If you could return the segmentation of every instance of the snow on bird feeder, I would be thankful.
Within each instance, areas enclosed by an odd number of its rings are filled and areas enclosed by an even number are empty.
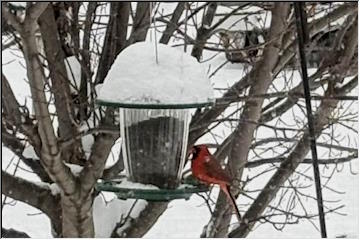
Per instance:
[[[213,103],[213,92],[209,79],[203,66],[192,57],[179,50],[163,44],[157,44],[158,63],[155,59],[155,53],[154,44],[142,42],[131,45],[118,55],[106,77],[97,99],[97,104],[107,106],[120,107],[120,131],[123,141],[122,150],[124,163],[129,180],[138,183],[155,185],[161,189],[176,189],[180,184],[183,167],[185,162],[190,119],[190,109],[209,105]]]

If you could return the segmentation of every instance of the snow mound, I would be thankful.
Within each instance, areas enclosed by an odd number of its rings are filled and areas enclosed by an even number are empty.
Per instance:
[[[166,45],[160,43],[157,45],[158,57],[158,63],[156,62],[155,47],[154,43],[141,42],[131,45],[119,54],[112,66],[99,93],[98,100],[101,102],[108,102],[113,103],[151,105],[157,104],[162,105],[205,104],[213,101],[213,91],[204,66],[197,62],[197,60],[186,53]]]

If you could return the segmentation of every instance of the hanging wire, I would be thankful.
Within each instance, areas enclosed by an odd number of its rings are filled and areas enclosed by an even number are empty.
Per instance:
[[[154,42],[152,40],[152,31],[153,31],[151,27],[152,27],[152,2],[150,2],[149,5],[149,24],[150,38],[150,42]]]
[[[312,157],[316,191],[320,225],[321,235],[322,239],[327,237],[325,220],[322,195],[321,184],[318,162],[317,154],[316,141],[311,104],[310,89],[308,80],[307,69],[307,64],[305,50],[305,45],[309,38],[307,28],[306,13],[304,7],[304,2],[294,2],[295,14],[298,39],[298,43],[300,58],[301,70],[302,74],[304,91],[306,106],[310,139],[309,138],[310,144]]]
[[[154,31],[154,38],[155,52],[156,64],[159,64],[158,54],[157,37],[156,20],[152,17],[153,7],[153,3],[155,4],[157,3],[152,2],[151,1],[149,5],[150,19],[150,26],[153,25]],[[157,11],[157,8],[155,12],[154,15]]]

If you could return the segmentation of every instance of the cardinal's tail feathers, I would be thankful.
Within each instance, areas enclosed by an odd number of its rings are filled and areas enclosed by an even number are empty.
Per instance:
[[[240,212],[237,206],[235,199],[232,195],[230,191],[230,186],[228,185],[226,185],[222,187],[223,190],[228,197],[231,201],[231,203],[235,211],[237,219],[238,219],[239,223],[241,222],[241,217]]]

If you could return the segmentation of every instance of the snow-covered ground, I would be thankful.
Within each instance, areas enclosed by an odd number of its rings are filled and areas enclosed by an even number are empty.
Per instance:
[[[324,188],[323,192],[325,200],[340,200],[340,202],[328,204],[333,207],[344,205],[339,211],[341,215],[334,213],[327,215],[326,219],[328,234],[330,238],[340,237],[359,238],[359,165],[357,159],[350,163],[340,164],[328,185],[342,194]],[[210,217],[210,213],[204,201],[201,197],[194,195],[188,200],[175,200],[170,203],[167,211],[160,217],[158,221],[144,237],[148,238],[198,238]],[[6,205],[2,210],[2,226],[6,228],[13,228],[28,233],[31,237],[40,238],[51,238],[50,222],[48,218],[38,210],[22,202],[15,202],[10,205]],[[94,202],[94,209],[96,237],[109,237],[116,221],[120,221],[121,215],[126,215],[135,200],[118,200],[111,194],[105,194],[106,204],[102,196],[98,196]],[[8,77],[14,92],[21,104],[26,103],[31,111],[31,103],[29,87],[26,81],[26,73],[24,67],[24,61],[16,55],[19,51],[2,51],[3,73]],[[270,224],[257,225],[249,235],[250,238],[319,238],[320,234],[309,221],[301,219],[299,223],[286,226],[282,231],[278,231]],[[230,86],[236,81],[240,79],[244,72],[250,70],[235,64],[228,64],[211,78],[213,88],[224,88]],[[224,56],[217,56],[213,60],[203,63],[209,71],[209,75],[214,72],[219,65],[225,61]],[[35,182],[39,181],[38,177],[22,169],[27,169],[25,165],[21,163],[16,175]],[[2,146],[2,169],[8,166],[14,154]],[[315,200],[308,199],[303,202],[309,213],[317,213],[317,206]],[[268,173],[263,178],[253,181],[251,187],[255,189],[261,188],[272,174]],[[257,133],[257,138],[265,138],[273,133],[262,127]],[[146,201],[138,201],[137,211],[133,212],[131,216],[136,217],[139,211],[146,205]],[[219,128],[215,130],[221,136],[226,136],[232,130],[228,128]],[[321,165],[321,170],[324,175],[329,175],[334,167],[326,168]],[[244,172],[245,177],[263,169],[259,167]],[[12,173],[18,160],[15,158],[8,168],[8,172]],[[242,196],[238,201],[239,207],[250,202]],[[301,169],[308,169],[308,175],[312,177],[312,170],[310,165],[301,165]],[[34,156],[34,153],[30,147],[26,151],[27,156]],[[206,142],[211,142],[212,138],[207,136],[199,141]],[[215,188],[211,196],[215,199],[219,189]],[[91,138],[82,140],[85,145],[94,140]],[[305,191],[314,195],[315,191],[313,187]],[[276,86],[282,88],[282,81],[277,79]],[[206,52],[204,59],[211,57],[213,53]],[[171,11],[175,6],[171,4],[163,4],[169,5],[167,10]],[[82,170],[71,165],[72,170],[76,172]],[[221,96],[221,91],[215,91],[215,97]],[[318,154],[322,156],[327,153],[320,149]],[[119,155],[119,149],[114,149],[114,155]],[[314,219],[314,223],[318,226],[318,220]],[[108,165],[114,161],[109,158]],[[323,142],[327,139],[318,139]],[[234,217],[232,223],[236,222]],[[348,132],[343,132],[345,136]],[[323,183],[327,180],[323,178]],[[297,207],[296,211],[300,211]]]
[[[195,195],[188,200],[174,200],[169,205],[169,209],[162,215],[154,226],[145,236],[147,238],[199,238],[203,227],[208,221],[210,214],[202,198]],[[359,188],[358,175],[353,175],[349,174],[349,164],[345,164],[344,171],[338,173],[333,176],[333,180],[332,187],[341,191],[345,194],[335,195],[324,190],[324,199],[340,199],[345,206],[340,212],[347,215],[340,215],[332,214],[326,218],[328,234],[330,238],[345,236],[349,238],[358,238],[359,234]],[[15,206],[5,206],[2,213],[3,227],[8,228],[14,228],[28,233],[31,237],[40,238],[51,238],[50,225],[48,218],[37,210],[24,203],[17,202]],[[108,237],[111,232],[114,222],[120,219],[121,212],[127,214],[126,210],[134,200],[128,200],[129,204],[123,205],[124,201],[115,199],[105,207],[100,196],[95,201],[94,215],[98,217],[94,219],[97,232],[97,237]],[[282,232],[276,230],[269,224],[263,224],[256,228],[255,231],[249,234],[249,238],[319,238],[320,234],[308,221],[304,220],[297,224],[286,226]],[[312,201],[309,211],[316,211],[316,203]],[[9,153],[5,153],[2,158],[5,160],[9,157]],[[352,169],[358,169],[358,165],[355,161]],[[214,191],[213,195],[216,196],[218,191]],[[124,208],[119,208],[120,204]]]
[[[154,226],[145,236],[147,238],[198,238],[210,216],[208,209],[203,199],[195,195],[188,200],[174,200],[169,205],[169,209],[162,215]],[[358,224],[359,226],[359,187],[358,174],[354,175],[350,173],[350,163],[342,164],[343,170],[334,174],[330,184],[332,188],[342,192],[342,194],[337,194],[328,190],[324,189],[324,199],[340,200],[344,207],[338,211],[346,215],[331,214],[326,217],[328,233],[329,237],[333,237],[345,236],[353,238],[357,238],[359,235]],[[37,210],[24,203],[16,202],[16,205],[12,206],[8,205],[4,207],[2,215],[3,226],[7,228],[13,228],[27,232],[30,236],[40,238],[46,238],[51,237],[50,224],[48,218]],[[108,194],[107,197],[108,204],[105,206],[101,196],[96,199],[94,204],[95,225],[97,230],[97,237],[108,237],[115,222],[119,220],[122,213],[126,213],[133,200],[124,201],[115,199],[115,197]],[[249,234],[249,238],[316,238],[320,236],[319,232],[307,220],[302,220],[297,224],[286,226],[282,232],[276,230],[269,224],[262,224],[255,228],[255,231]],[[225,87],[237,80],[241,77],[241,71],[231,64],[212,78],[214,87]],[[29,96],[25,87],[23,86],[27,86],[19,74],[15,74],[14,66],[18,62],[13,62],[4,68],[4,72],[10,76],[12,80],[11,83],[18,98],[23,99]],[[3,168],[8,165],[9,161],[12,157],[12,153],[5,148],[2,148],[2,164]],[[37,177],[30,173],[19,169],[17,175],[33,181],[40,181]],[[309,200],[305,202],[309,212],[316,213],[317,209],[316,202]],[[358,161],[354,160],[351,164],[351,171],[358,173]],[[254,183],[256,188],[261,187],[266,182],[261,178],[261,182]],[[28,155],[32,156],[34,153],[30,147],[26,150]],[[238,204],[247,203],[246,199],[240,198]],[[211,63],[215,65],[220,63],[223,59],[219,59]],[[261,134],[257,137],[266,137],[268,133],[266,131]],[[12,172],[15,164],[12,164],[7,171]],[[5,53],[2,57],[13,58],[13,56]],[[215,189],[212,195],[215,198],[219,189]],[[119,149],[114,149],[115,155],[119,155]],[[207,137],[201,141],[209,141],[212,139]],[[308,189],[308,191],[314,193],[314,189]],[[20,167],[27,168],[22,163]],[[21,67],[17,66],[17,70],[20,71]],[[220,81],[225,78],[227,81]],[[318,224],[316,219],[314,224]],[[257,171],[256,168],[251,171]],[[229,131],[224,129],[225,132]]]

